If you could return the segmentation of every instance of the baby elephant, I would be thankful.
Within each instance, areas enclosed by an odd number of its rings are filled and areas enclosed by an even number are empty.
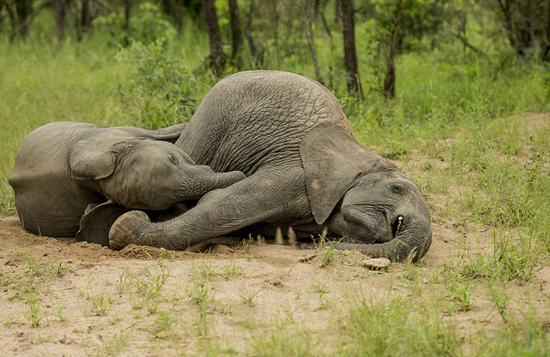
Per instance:
[[[188,155],[173,144],[178,139],[185,124],[155,131],[128,127],[105,128],[85,123],[59,122],[45,125],[35,130],[24,139],[17,153],[14,171],[8,180],[15,192],[15,203],[18,214],[26,230],[39,234],[56,237],[74,236],[79,229],[79,223],[85,211],[89,217],[89,206],[105,207],[105,201],[112,202],[119,215],[126,209],[165,210],[182,201],[197,200],[206,193],[212,190],[226,187],[245,178],[244,174],[237,171],[222,173],[216,173],[207,166],[196,165]],[[105,223],[105,218],[111,215],[104,213],[97,215],[95,222],[87,221],[88,226]]]

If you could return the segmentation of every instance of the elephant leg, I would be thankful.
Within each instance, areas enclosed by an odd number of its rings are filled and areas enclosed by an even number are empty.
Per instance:
[[[165,210],[161,211],[147,211],[147,214],[153,222],[161,222],[170,220],[175,218],[190,210],[189,206],[183,203],[178,203]]]
[[[113,223],[122,215],[131,210],[116,204],[109,200],[109,201],[99,204],[90,204],[87,208],[80,221],[80,229],[76,234],[76,242],[86,241],[85,242],[100,244],[104,246],[109,246],[109,231]],[[184,203],[179,203],[166,210],[160,211],[147,211],[148,218],[156,222],[170,220],[190,210]]]
[[[105,246],[109,246],[109,240],[108,236],[110,228],[117,218],[130,210],[128,209],[113,203],[110,199],[109,201],[99,204],[89,204],[85,212],[80,221],[80,229],[76,234],[76,242],[86,242],[99,244]]]
[[[250,225],[267,220],[271,221],[303,215],[303,211],[308,209],[305,193],[305,180],[302,167],[284,171],[279,167],[277,171],[271,170],[256,173],[249,177],[226,188],[212,191],[203,197],[196,207],[176,218],[165,222],[151,223],[146,214],[140,211],[131,211],[120,217],[113,225],[110,231],[110,247],[114,249],[120,249],[129,244],[144,245],[176,250],[182,250],[210,239],[230,233]]]

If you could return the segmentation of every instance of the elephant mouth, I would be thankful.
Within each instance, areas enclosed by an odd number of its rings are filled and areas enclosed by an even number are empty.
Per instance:
[[[398,215],[393,221],[391,224],[392,238],[394,240],[403,229],[403,217],[402,215]]]

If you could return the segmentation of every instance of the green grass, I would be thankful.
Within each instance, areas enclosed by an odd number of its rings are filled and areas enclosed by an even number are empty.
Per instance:
[[[344,332],[349,341],[349,345],[342,351],[342,355],[349,356],[398,356],[402,355],[415,356],[460,356],[461,341],[452,325],[446,325],[441,318],[441,312],[434,309],[432,305],[415,298],[392,298],[387,301],[382,300],[369,302],[351,308],[349,321]]]
[[[107,315],[112,308],[113,304],[113,299],[110,292],[106,291],[101,291],[98,293],[90,292],[86,293],[82,293],[82,297],[83,297],[90,302],[91,306],[90,312],[96,316],[103,316]]]
[[[29,293],[29,298],[28,302],[29,304],[30,312],[26,313],[25,316],[29,321],[33,327],[38,327],[41,320],[45,319],[44,318],[43,312],[41,312],[41,305],[38,297],[37,294],[33,294]]]
[[[323,355],[320,350],[319,337],[313,334],[308,330],[294,323],[284,320],[279,320],[274,322],[271,328],[260,335],[255,334],[256,337],[251,340],[249,345],[251,350],[249,354],[253,356],[271,357],[280,356],[297,356],[302,357]]]
[[[532,357],[539,356],[548,356],[550,353],[548,346],[550,345],[550,336],[547,328],[536,315],[536,311],[529,311],[522,316],[523,323],[512,321],[505,326],[489,333],[481,331],[479,336],[472,336],[476,349],[472,356],[484,356],[492,357],[503,356],[507,357],[518,356]],[[500,343],[490,343],[496,339]]]
[[[244,269],[243,268],[238,266],[237,263],[236,258],[233,258],[230,262],[230,263],[222,267],[222,273],[221,275],[225,277],[226,281],[238,275],[244,275],[245,273]]]
[[[195,324],[197,333],[202,336],[208,335],[211,326],[208,318],[208,314],[211,313],[215,295],[214,291],[210,287],[210,278],[214,275],[214,271],[211,259],[200,259],[200,266],[195,266],[195,260],[192,264],[192,272],[190,286],[187,287],[186,292],[191,301],[197,305],[199,312],[198,318]]]
[[[312,309],[338,313],[334,336],[317,336],[298,321],[269,322],[254,331],[247,350],[249,355],[264,356],[292,355],[393,356],[549,356],[548,322],[532,307],[514,300],[512,290],[527,285],[535,289],[536,275],[550,260],[550,206],[549,145],[548,131],[525,124],[524,113],[550,111],[550,71],[542,65],[514,60],[498,66],[463,55],[453,48],[401,56],[397,60],[397,97],[388,104],[376,88],[370,59],[360,63],[366,97],[358,100],[345,94],[339,41],[317,38],[319,58],[326,80],[340,100],[360,143],[397,162],[427,195],[434,223],[462,232],[467,225],[487,227],[490,237],[481,250],[472,248],[471,240],[450,261],[431,268],[409,264],[396,274],[395,285],[406,292],[404,297],[391,291],[378,300],[364,301],[360,296],[352,302],[339,303],[336,292],[319,283],[310,287]],[[174,89],[170,71],[152,72],[157,80],[148,83],[139,74],[137,64],[128,57],[116,60],[117,48],[105,46],[105,35],[100,32],[79,45],[69,39],[60,50],[40,37],[10,44],[0,43],[0,217],[15,214],[13,193],[7,182],[19,143],[30,131],[48,122],[65,120],[89,122],[107,126],[134,125],[152,127],[187,119],[194,107],[190,106],[178,111],[162,97],[163,84],[172,89],[175,96],[189,96],[195,106],[216,81],[209,73],[195,72],[191,80],[179,83]],[[207,257],[195,262],[182,298],[176,290],[171,301],[165,292],[170,270],[162,260],[139,272],[122,269],[112,290],[85,294],[95,315],[108,315],[117,295],[128,298],[139,314],[154,316],[146,331],[158,339],[173,339],[178,317],[167,309],[187,300],[196,314],[190,325],[203,344],[200,354],[234,353],[228,341],[208,344],[217,307],[223,317],[232,318],[241,308],[252,312],[259,290],[243,289],[238,300],[219,303],[210,282],[216,274],[230,281],[245,274],[235,258],[217,271]],[[43,283],[72,271],[63,261],[44,264],[26,256],[27,279],[18,284],[18,277],[7,270],[0,272],[0,286],[11,288],[9,302],[28,304],[24,316],[6,316],[6,325],[24,320],[39,328],[51,313],[40,304]],[[207,47],[205,34],[191,26],[157,58],[167,64],[169,55],[182,59],[179,67],[187,71],[180,81],[201,65]],[[452,317],[474,312],[484,304],[491,305],[493,326],[474,325],[468,333],[459,332]],[[308,55],[272,59],[268,67],[314,76]],[[130,331],[120,330],[109,339],[99,354],[121,354],[131,341]],[[339,263],[331,247],[323,250],[324,273],[332,274]],[[142,48],[133,55],[153,58]],[[366,39],[359,36],[360,48],[367,48]],[[149,85],[161,90],[148,96]],[[244,252],[250,251],[250,242],[242,244]],[[478,233],[468,232],[468,239],[475,239]]]

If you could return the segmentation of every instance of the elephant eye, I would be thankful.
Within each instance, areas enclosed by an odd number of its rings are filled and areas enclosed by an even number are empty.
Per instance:
[[[179,163],[179,162],[175,155],[172,154],[168,154],[168,156],[170,160],[174,165],[178,165]]]
[[[391,185],[391,187],[390,188],[392,193],[397,194],[402,194],[403,192],[403,188],[401,186],[397,185]]]

